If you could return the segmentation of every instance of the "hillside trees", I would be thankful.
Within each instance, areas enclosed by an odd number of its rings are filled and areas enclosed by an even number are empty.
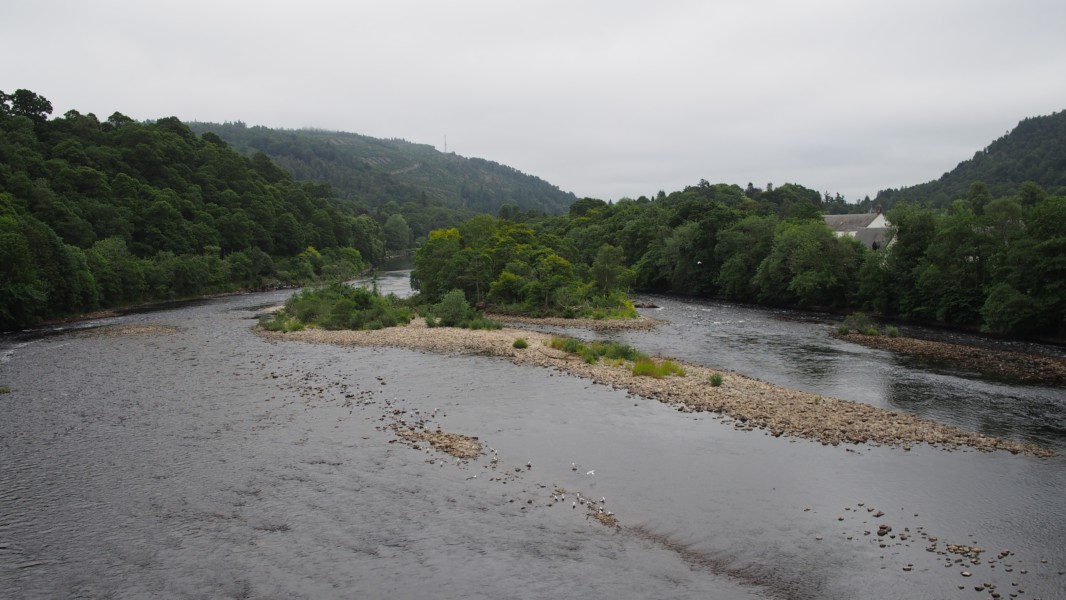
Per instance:
[[[72,110],[50,121],[51,106],[46,99],[23,89],[10,95],[0,93],[0,241],[5,272],[0,291],[0,329],[26,325],[37,320],[120,304],[195,295],[245,286],[299,282],[331,272],[353,272],[384,256],[385,236],[375,221],[338,203],[326,185],[297,182],[263,157],[244,158],[211,133],[199,137],[172,116],[152,123],[138,123],[116,112],[105,121]],[[313,243],[324,259],[315,264],[301,253]],[[340,252],[347,247],[367,252]]]

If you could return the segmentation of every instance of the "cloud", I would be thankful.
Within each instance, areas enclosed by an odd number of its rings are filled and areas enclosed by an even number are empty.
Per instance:
[[[856,200],[879,189],[924,182],[949,170],[1025,118],[1062,110],[1066,91],[1066,7],[1057,0],[1005,3],[991,0],[927,2],[763,1],[565,2],[550,0],[533,5],[483,0],[402,0],[387,3],[190,1],[158,3],[114,1],[19,3],[6,9],[0,32],[10,48],[33,49],[0,57],[5,90],[28,88],[49,98],[60,114],[70,108],[105,116],[117,110],[140,120],[173,115],[185,120],[238,121],[275,127],[319,127],[442,145],[447,135],[450,150],[507,164],[581,195],[611,199],[678,189],[702,179],[743,185],[794,182]]]

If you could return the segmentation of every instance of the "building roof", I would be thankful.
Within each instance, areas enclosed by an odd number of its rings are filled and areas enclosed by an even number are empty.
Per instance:
[[[826,225],[835,232],[852,232],[867,228],[879,215],[879,213],[863,213],[859,214],[823,215]]]

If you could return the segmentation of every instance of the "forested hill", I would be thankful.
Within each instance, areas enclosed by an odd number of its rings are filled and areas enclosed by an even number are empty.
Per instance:
[[[409,249],[411,230],[399,214],[381,222],[334,197],[328,185],[297,181],[262,154],[249,158],[236,152],[214,133],[198,136],[174,116],[141,123],[116,112],[105,120],[73,110],[53,119],[51,102],[30,90],[18,90],[11,95],[0,92],[0,331],[30,325],[40,320],[114,306],[238,289],[301,283],[324,277],[349,278],[391,249]]]
[[[214,132],[240,152],[249,155],[261,152],[292,173],[296,179],[329,183],[338,195],[373,210],[392,202],[400,206],[410,203],[421,206],[432,205],[463,212],[468,216],[473,213],[499,214],[501,207],[511,205],[519,210],[558,214],[563,212],[578,198],[541,179],[488,160],[458,156],[454,153],[442,153],[431,146],[395,139],[379,139],[358,134],[311,129],[291,130],[272,129],[260,126],[248,127],[242,122],[222,124],[194,122],[189,126],[198,133]]]
[[[1024,182],[1033,182],[1053,195],[1066,195],[1066,110],[1049,115],[1024,119],[1009,133],[993,142],[986,148],[975,153],[973,158],[960,163],[956,168],[934,181],[902,188],[883,190],[878,193],[874,203],[889,208],[902,200],[926,204],[938,208],[945,208],[958,199],[968,198],[973,182],[983,182],[991,199],[1017,194]]]

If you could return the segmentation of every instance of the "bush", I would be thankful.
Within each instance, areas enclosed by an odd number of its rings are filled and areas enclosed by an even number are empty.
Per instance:
[[[718,387],[722,385],[723,381],[723,376],[719,373],[715,372],[709,377],[709,381],[712,387]]]
[[[493,320],[487,319],[481,316],[478,316],[459,323],[457,327],[476,330],[496,330],[502,328],[502,323]]]
[[[660,365],[661,372],[665,375],[675,375],[683,378],[686,374],[685,370],[677,363],[672,360],[664,360]]]
[[[875,325],[864,312],[855,312],[846,317],[841,327],[845,327],[849,330],[864,332]]]
[[[515,349],[524,349],[528,348],[528,342],[523,338],[517,338],[512,345]]]
[[[267,330],[272,331],[289,332],[303,330],[305,325],[297,319],[291,318],[283,311],[279,311],[272,316],[262,316],[259,320],[259,326]]]
[[[454,327],[467,320],[473,317],[472,310],[466,299],[464,292],[459,289],[454,289],[445,294],[439,303],[433,305],[432,310],[433,315],[440,319],[440,325],[450,327]]]
[[[876,326],[872,325],[866,329],[863,333],[868,336],[879,336],[880,332]]]
[[[900,333],[899,328],[889,325],[891,326],[886,326],[885,330],[885,334],[889,337],[899,337]]]
[[[328,329],[376,329],[409,323],[413,316],[410,309],[402,305],[401,301],[394,296],[384,296],[365,289],[352,287],[342,283],[334,283],[324,287],[305,290],[293,295],[286,303],[283,316],[275,316],[274,322],[264,325],[269,329],[273,327],[282,327],[274,330],[292,330],[284,319],[294,319],[301,324],[313,324]]]

